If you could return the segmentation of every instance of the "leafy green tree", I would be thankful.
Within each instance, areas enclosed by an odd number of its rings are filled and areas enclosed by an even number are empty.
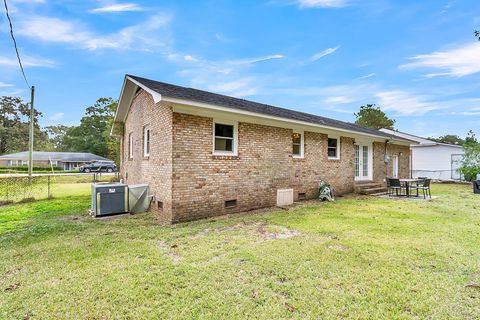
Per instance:
[[[72,144],[70,136],[70,131],[74,128],[70,126],[60,125],[56,125],[52,126],[45,127],[51,142],[53,151],[67,151],[72,150]]]
[[[118,162],[119,158],[119,143],[117,139],[110,136],[110,132],[117,106],[117,102],[111,98],[99,98],[93,106],[87,107],[85,115],[80,121],[80,125],[71,127],[60,125],[48,127],[48,131],[52,140],[54,146],[57,151],[63,151],[90,152],[113,160]]]
[[[28,150],[29,132],[29,117],[30,109],[29,104],[24,102],[20,97],[2,96],[0,99],[0,154],[11,153]],[[46,132],[42,130],[38,123],[38,119],[43,115],[35,109],[34,126],[34,150],[41,150],[48,149],[50,145],[48,136]]]
[[[471,181],[475,179],[477,174],[480,174],[480,144],[472,130],[470,130],[465,140],[464,149],[464,156],[459,170],[464,176],[466,181]]]
[[[457,135],[445,135],[437,138],[431,137],[427,138],[430,140],[442,143],[452,144],[459,145],[463,145],[465,142],[465,140],[461,138]]]
[[[359,112],[354,114],[356,117],[356,124],[375,129],[379,129],[384,128],[389,129],[393,129],[395,120],[388,118],[386,114],[378,107],[374,104],[368,104],[365,106],[361,106]]]

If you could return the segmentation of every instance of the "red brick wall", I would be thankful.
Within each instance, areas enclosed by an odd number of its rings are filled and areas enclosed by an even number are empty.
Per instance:
[[[410,150],[409,146],[404,146],[392,144],[387,144],[387,153],[390,157],[390,161],[387,163],[384,162],[385,147],[385,143],[377,142],[373,142],[373,180],[377,182],[384,182],[385,177],[391,177],[393,172],[393,164],[391,159],[393,155],[398,155],[398,172],[399,178],[410,178]]]
[[[299,192],[305,192],[308,198],[313,198],[317,193],[319,180],[325,180],[332,184],[337,193],[345,193],[353,190],[353,140],[349,138],[342,138],[341,149],[341,160],[329,160],[327,156],[327,135],[309,132],[305,132],[305,159],[292,159],[292,130],[283,128],[240,122],[238,126],[238,157],[212,156],[213,119],[210,118],[174,113],[173,118],[173,221],[183,221],[221,214],[244,211],[262,207],[275,206],[277,188],[293,188],[295,199]],[[229,209],[224,208],[224,201],[237,199],[237,207]]]
[[[123,179],[129,184],[136,184],[145,183],[149,185],[152,195],[154,195],[154,201],[152,204],[152,210],[158,214],[159,219],[167,221],[171,221],[172,203],[172,186],[171,182],[172,172],[172,111],[170,107],[159,104],[155,104],[152,98],[148,93],[142,91],[133,99],[124,128],[124,133],[121,145],[122,150],[121,161],[121,174]],[[146,125],[150,128],[150,157],[143,157],[143,129]],[[133,132],[134,146],[134,154],[133,159],[129,159],[129,134]],[[163,204],[163,208],[159,209],[158,201]]]
[[[169,222],[187,221],[206,217],[249,210],[276,205],[277,188],[293,188],[296,201],[300,192],[305,193],[307,199],[315,198],[319,181],[324,180],[332,184],[336,194],[352,192],[354,188],[354,151],[353,138],[341,137],[341,145],[340,160],[327,159],[327,134],[304,132],[304,159],[292,158],[292,130],[288,129],[244,122],[238,123],[238,156],[212,156],[213,142],[213,118],[174,113],[170,107],[161,103],[155,104],[150,95],[141,91],[133,100],[124,128],[124,135],[121,141],[121,174],[128,184],[148,183],[156,200],[152,203],[152,209],[161,220]],[[383,143],[373,143],[373,176],[375,181],[381,181],[391,170],[391,164],[386,165],[383,161]],[[399,172],[401,177],[407,177],[409,173],[409,147],[389,145],[389,153],[402,151],[404,155],[399,157]],[[143,157],[143,126],[149,126],[151,133],[151,149],[149,158]],[[130,161],[128,142],[130,131],[134,136],[134,158]],[[224,201],[237,199],[237,207],[229,209],[224,208]],[[163,209],[158,209],[158,202],[163,203]]]

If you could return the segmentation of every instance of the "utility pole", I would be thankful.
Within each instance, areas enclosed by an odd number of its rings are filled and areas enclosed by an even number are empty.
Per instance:
[[[34,135],[34,123],[35,115],[34,106],[34,102],[35,86],[32,86],[31,89],[30,116],[29,147],[29,156],[28,161],[29,159],[28,168],[28,175],[30,179],[31,179],[33,171],[33,157]]]

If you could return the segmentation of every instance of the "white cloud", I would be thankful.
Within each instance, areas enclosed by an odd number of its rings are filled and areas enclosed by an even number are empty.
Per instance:
[[[158,31],[169,24],[170,17],[162,14],[158,14],[151,17],[143,23],[124,28],[115,33],[103,35],[97,34],[89,30],[80,23],[72,21],[68,21],[55,18],[38,16],[24,19],[19,27],[18,34],[44,42],[65,43],[85,49],[94,50],[107,48],[114,49],[124,49],[147,50],[152,47],[164,46],[166,41],[166,37],[162,38],[158,36]]]
[[[362,76],[356,79],[359,80],[366,79],[376,76],[376,73],[372,73],[368,74],[364,76]]]
[[[311,56],[308,62],[314,62],[324,57],[333,53],[339,49],[341,47],[339,46],[332,48],[328,48]]]
[[[281,59],[285,57],[284,55],[279,54],[275,54],[273,55],[265,56],[256,58],[241,60],[237,60],[231,61],[231,63],[236,64],[251,64],[268,61],[268,60]]]
[[[352,103],[356,101],[356,99],[350,96],[329,96],[331,97],[326,97],[323,101],[328,104],[348,104]]]
[[[142,11],[145,9],[134,3],[119,3],[117,4],[113,4],[100,7],[91,10],[92,13],[108,13],[127,12],[138,11]]]
[[[22,61],[22,65],[26,68],[27,67],[53,67],[55,66],[55,62],[53,60],[41,58],[37,58],[26,56],[22,55],[24,56],[21,56]],[[9,67],[18,67],[18,61],[16,57],[10,57],[0,56],[0,66]]]
[[[406,91],[398,90],[393,90],[391,91],[384,91],[376,93],[376,97],[378,98],[378,104],[383,110],[394,111],[397,115],[401,116],[422,115],[432,111],[447,108],[443,103],[433,102],[426,96],[412,94]]]
[[[185,55],[184,58],[185,61],[190,61],[197,62],[198,60],[198,59],[190,55]]]
[[[48,117],[48,120],[52,121],[56,121],[60,120],[64,117],[65,113],[61,112],[57,112],[59,113],[55,113]]]
[[[11,87],[14,85],[8,83],[2,82],[0,80],[0,88]]]
[[[472,43],[451,50],[434,52],[430,54],[421,54],[410,58],[412,62],[399,66],[400,69],[415,69],[419,68],[432,69],[437,69],[439,72],[424,74],[428,78],[441,76],[462,77],[480,72],[480,43]]]
[[[261,91],[261,87],[265,84],[265,75],[246,75],[247,71],[256,66],[257,64],[284,58],[283,54],[275,54],[250,58],[218,61],[214,61],[203,59],[189,55],[184,55],[177,53],[172,53],[166,56],[170,61],[186,66],[186,68],[178,72],[178,75],[187,79],[191,86],[200,88],[237,97],[241,97],[250,96]]]
[[[345,0],[297,0],[296,2],[300,8],[337,8],[344,7],[348,5],[348,2]]]
[[[242,78],[228,82],[223,82],[216,84],[208,86],[208,90],[229,95],[237,97],[242,97],[254,95],[258,92],[258,88],[254,86],[253,79],[249,77],[244,77],[246,78]]]

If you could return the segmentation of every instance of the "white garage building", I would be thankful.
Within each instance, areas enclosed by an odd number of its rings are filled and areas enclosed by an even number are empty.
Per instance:
[[[442,143],[437,142],[413,135],[397,131],[386,129],[379,129],[382,131],[391,134],[394,136],[408,139],[419,143],[410,145],[411,151],[411,163],[412,177],[426,177],[437,180],[460,180],[463,178],[458,169],[461,164],[464,152],[463,146],[458,145]]]

